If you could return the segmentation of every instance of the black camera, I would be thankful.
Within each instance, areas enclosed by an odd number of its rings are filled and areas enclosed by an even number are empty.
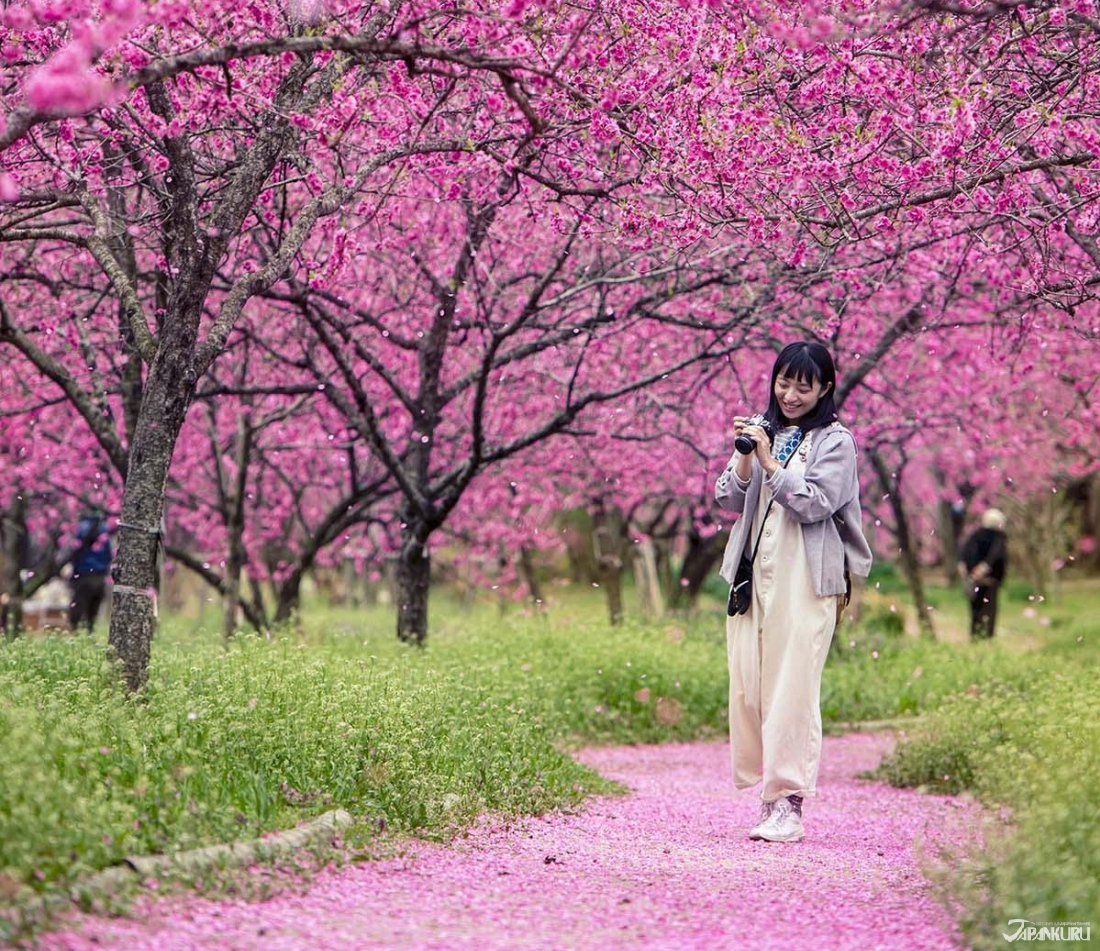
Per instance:
[[[744,426],[759,426],[763,428],[768,437],[770,443],[774,438],[774,431],[770,422],[764,415],[756,414],[745,420]],[[756,447],[755,440],[743,433],[735,439],[735,447],[742,455],[748,455],[754,452]]]

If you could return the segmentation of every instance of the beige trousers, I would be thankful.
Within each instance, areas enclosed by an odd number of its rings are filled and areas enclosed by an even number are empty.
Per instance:
[[[730,676],[730,737],[734,784],[742,790],[763,782],[761,799],[769,802],[788,795],[815,796],[822,741],[820,687],[823,669],[836,623],[837,597],[817,597],[812,583],[800,525],[786,515],[779,503],[772,505],[765,523],[763,516],[769,497],[766,486],[751,537],[753,544],[763,528],[754,566],[753,603],[747,614],[727,618],[727,647]],[[800,463],[797,455],[788,466],[793,469]]]

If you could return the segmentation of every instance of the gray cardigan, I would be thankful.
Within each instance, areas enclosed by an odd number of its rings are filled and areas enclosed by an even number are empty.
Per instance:
[[[856,462],[856,444],[851,432],[838,422],[813,431],[804,476],[781,468],[767,481],[777,504],[783,506],[788,516],[801,524],[815,589],[819,597],[845,594],[845,567],[854,575],[867,577],[873,556],[863,533]],[[743,551],[751,555],[749,535],[760,498],[764,473],[756,459],[748,483],[739,482],[734,469],[740,456],[736,454],[716,482],[715,498],[722,508],[741,513],[732,530],[723,557],[721,576],[732,584]]]

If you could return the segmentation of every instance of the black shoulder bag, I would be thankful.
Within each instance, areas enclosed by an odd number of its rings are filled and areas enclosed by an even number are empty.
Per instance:
[[[727,606],[727,616],[743,615],[749,610],[752,601],[753,577],[753,565],[771,507],[774,503],[774,496],[769,502],[755,545],[750,556],[743,553],[730,590]],[[781,451],[781,465],[785,468],[795,450],[802,441],[803,434],[799,431]]]
[[[752,597],[753,565],[760,542],[761,535],[758,535],[751,557],[743,552],[740,561],[733,583],[730,588],[727,610],[727,615],[732,616],[744,614],[748,611],[751,605]],[[771,507],[773,500],[769,504],[765,514],[765,522]]]

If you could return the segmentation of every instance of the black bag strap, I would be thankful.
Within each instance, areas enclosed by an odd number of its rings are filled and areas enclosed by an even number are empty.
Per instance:
[[[760,532],[758,534],[757,539],[750,556],[750,564],[754,563],[756,555],[760,545],[767,517],[770,513],[771,508],[774,503],[774,498],[770,500],[763,519]]]
[[[843,596],[843,604],[846,608],[850,604],[852,590],[851,577],[848,566],[847,553],[846,523],[839,513],[834,513],[833,519],[842,543],[844,550],[844,565],[845,593]]]

